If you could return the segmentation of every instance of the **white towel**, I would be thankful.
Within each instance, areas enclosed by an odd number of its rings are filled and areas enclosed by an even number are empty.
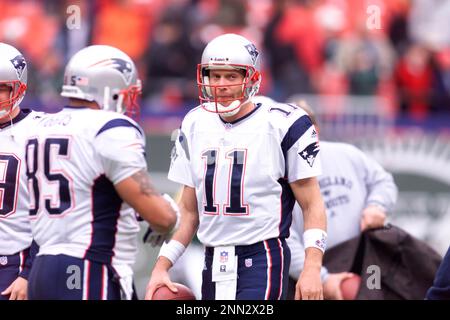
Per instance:
[[[215,282],[216,288],[216,292],[215,296],[216,300],[236,300],[237,278],[237,266],[238,260],[235,254],[235,250],[234,246],[222,246],[220,247],[215,247],[214,252],[212,268],[212,281]]]

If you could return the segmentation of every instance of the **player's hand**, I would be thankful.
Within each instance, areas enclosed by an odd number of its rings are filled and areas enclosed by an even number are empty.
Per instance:
[[[296,285],[295,300],[323,300],[323,289],[320,276],[320,268],[305,268],[302,272]]]
[[[10,295],[9,300],[27,300],[27,289],[28,281],[25,279],[19,276],[16,280],[12,282],[10,286],[2,292],[1,291],[1,295]]]
[[[340,288],[341,282],[345,279],[352,277],[352,273],[347,272],[343,272],[341,273],[330,273],[327,278],[327,279],[324,283],[323,287],[324,291],[324,298],[328,300],[343,300],[342,293]]]
[[[157,262],[154,268],[148,284],[146,288],[145,300],[152,300],[153,295],[156,290],[157,289],[163,286],[166,286],[174,293],[178,292],[178,290],[172,282],[169,275],[168,270],[170,263],[168,260],[163,257],[160,257]],[[161,259],[165,259],[162,262]]]
[[[382,227],[384,226],[386,218],[386,214],[384,210],[384,209],[379,206],[375,205],[370,205],[364,209],[362,215],[360,226],[362,232],[363,231],[369,229],[377,228]]]
[[[169,203],[172,208],[176,212],[177,218],[177,222],[173,229],[169,232],[163,234],[155,231],[149,226],[143,238],[143,243],[149,243],[152,247],[161,246],[165,241],[169,241],[175,232],[178,228],[180,224],[180,213],[179,208],[175,201],[167,194],[162,194],[163,198]]]

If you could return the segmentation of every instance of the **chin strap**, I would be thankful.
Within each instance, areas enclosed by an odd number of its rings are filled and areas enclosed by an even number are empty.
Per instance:
[[[226,108],[235,109],[229,112],[220,113],[224,116],[227,117],[233,116],[238,113],[240,109],[239,105],[243,105],[240,102],[240,100],[235,100],[227,107]],[[222,108],[225,108],[225,107],[222,106]]]
[[[211,102],[203,103],[202,105],[205,110],[216,113],[226,117],[232,116],[238,113],[243,103],[240,102],[240,100],[235,100],[228,106],[224,106],[221,104],[217,102]],[[228,109],[235,109],[230,111],[225,111]]]

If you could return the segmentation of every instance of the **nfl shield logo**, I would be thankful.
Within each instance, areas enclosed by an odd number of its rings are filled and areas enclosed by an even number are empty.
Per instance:
[[[8,258],[6,256],[2,256],[1,258],[0,256],[0,265],[4,266],[5,265],[8,263]]]
[[[250,258],[246,259],[245,260],[245,266],[248,268],[252,266],[252,259]]]
[[[221,252],[220,253],[220,263],[226,263],[228,260],[228,253],[227,251],[223,251]]]

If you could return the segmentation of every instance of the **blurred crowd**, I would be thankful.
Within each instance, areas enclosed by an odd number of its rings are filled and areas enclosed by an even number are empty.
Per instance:
[[[332,95],[380,96],[388,100],[394,112],[422,120],[431,114],[450,113],[450,0],[92,0],[0,0],[0,41],[15,45],[26,57],[30,65],[28,101],[40,106],[55,106],[61,102],[59,95],[64,65],[74,52],[89,44],[110,44],[127,52],[137,63],[144,86],[142,106],[156,112],[183,112],[197,104],[196,67],[205,44],[214,37],[225,32],[239,33],[254,41],[261,50],[263,59],[263,83],[261,93],[282,101],[297,93]]]

